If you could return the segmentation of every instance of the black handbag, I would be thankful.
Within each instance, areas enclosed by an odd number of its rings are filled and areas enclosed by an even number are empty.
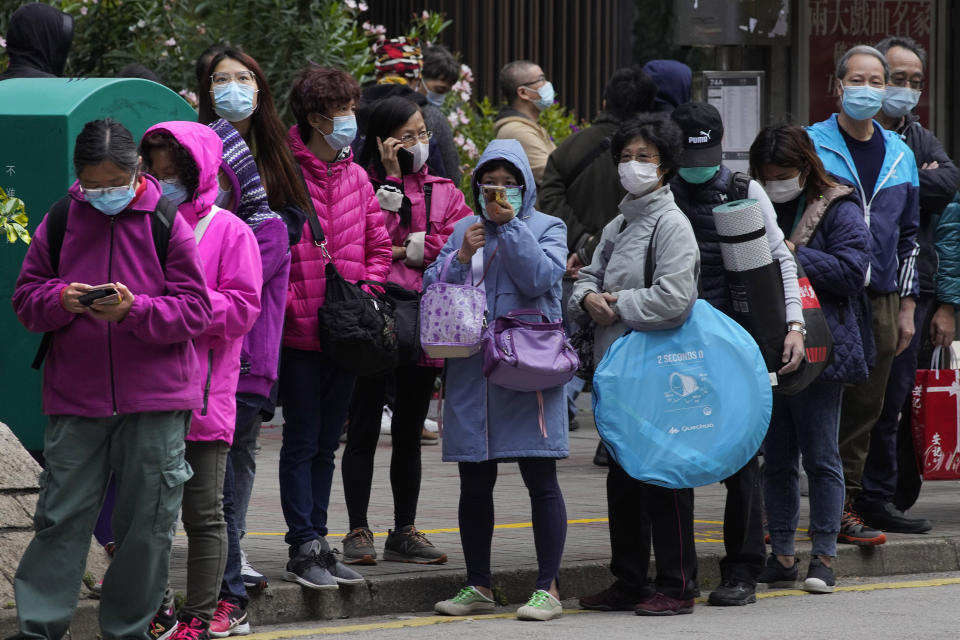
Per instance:
[[[326,287],[324,304],[318,309],[319,337],[323,351],[334,364],[358,376],[370,376],[384,373],[396,366],[398,354],[394,314],[388,301],[368,293],[355,284],[345,280],[336,268],[326,246],[325,236],[311,201],[308,219],[315,245],[320,248],[327,261],[325,268]]]
[[[419,362],[421,355],[420,332],[420,293],[403,287],[393,282],[382,283],[370,281],[362,281],[357,284],[365,284],[372,285],[371,289],[378,298],[390,307],[393,311],[398,353],[397,365],[414,365]]]

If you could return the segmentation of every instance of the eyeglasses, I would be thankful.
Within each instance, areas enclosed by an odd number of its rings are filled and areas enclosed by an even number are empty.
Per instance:
[[[508,184],[504,185],[490,184],[478,184],[477,186],[482,190],[495,190],[493,191],[504,189],[518,189],[523,192],[525,189],[524,185]]]
[[[232,81],[236,81],[238,84],[255,86],[257,84],[254,74],[249,71],[239,71],[234,73],[226,72],[216,72],[211,75],[212,86],[222,86],[228,84]]]
[[[122,186],[107,187],[101,188],[86,188],[81,184],[79,186],[80,190],[85,196],[96,197],[101,197],[105,195],[111,195],[123,193],[133,186],[136,176],[135,174],[131,179],[130,182]]]
[[[626,163],[634,160],[646,163],[656,164],[655,159],[659,159],[660,155],[653,155],[642,153],[634,155],[627,153],[622,153],[619,158],[619,163]]]
[[[546,76],[542,73],[539,77],[532,81],[524,83],[521,83],[520,86],[527,86],[532,85],[538,83],[542,81],[546,81]]]
[[[431,131],[424,131],[414,135],[407,134],[398,139],[405,146],[409,146],[413,144],[418,140],[421,142],[426,143],[432,138],[433,132]]]
[[[894,74],[890,80],[890,86],[907,87],[917,91],[922,91],[924,86],[924,80],[915,78],[908,80],[905,74]]]

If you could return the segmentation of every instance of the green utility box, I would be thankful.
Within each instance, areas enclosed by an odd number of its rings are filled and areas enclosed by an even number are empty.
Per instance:
[[[159,122],[173,120],[196,120],[196,113],[183,98],[162,85],[142,79],[57,78],[53,79],[13,79],[0,82],[0,185],[7,193],[24,200],[32,234],[50,206],[65,194],[75,179],[72,160],[75,139],[86,123],[93,120],[110,117],[122,122],[138,141],[148,127]],[[24,243],[9,244],[0,238],[0,403],[0,421],[8,425],[28,450],[42,450],[46,418],[42,415],[41,392],[41,373],[30,368],[41,336],[26,331],[16,318],[10,301],[26,250]]]

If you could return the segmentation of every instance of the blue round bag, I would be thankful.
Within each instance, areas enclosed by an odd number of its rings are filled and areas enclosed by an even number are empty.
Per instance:
[[[614,342],[597,367],[593,380],[594,413],[599,433],[616,462],[633,478],[668,488],[697,487],[724,480],[740,470],[758,450],[768,429],[772,408],[771,381],[759,349],[753,338],[741,326],[703,300],[697,300],[687,321],[676,329],[644,332],[631,331]]]

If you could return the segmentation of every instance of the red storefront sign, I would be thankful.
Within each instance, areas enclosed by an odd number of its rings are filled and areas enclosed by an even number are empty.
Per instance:
[[[935,11],[935,0],[807,0],[803,3],[810,27],[809,40],[809,123],[824,120],[839,109],[836,93],[835,78],[836,64],[848,49],[859,44],[874,45],[885,37],[898,35],[912,38],[928,52],[925,87],[917,111],[924,126],[929,126],[933,68],[933,22]]]

